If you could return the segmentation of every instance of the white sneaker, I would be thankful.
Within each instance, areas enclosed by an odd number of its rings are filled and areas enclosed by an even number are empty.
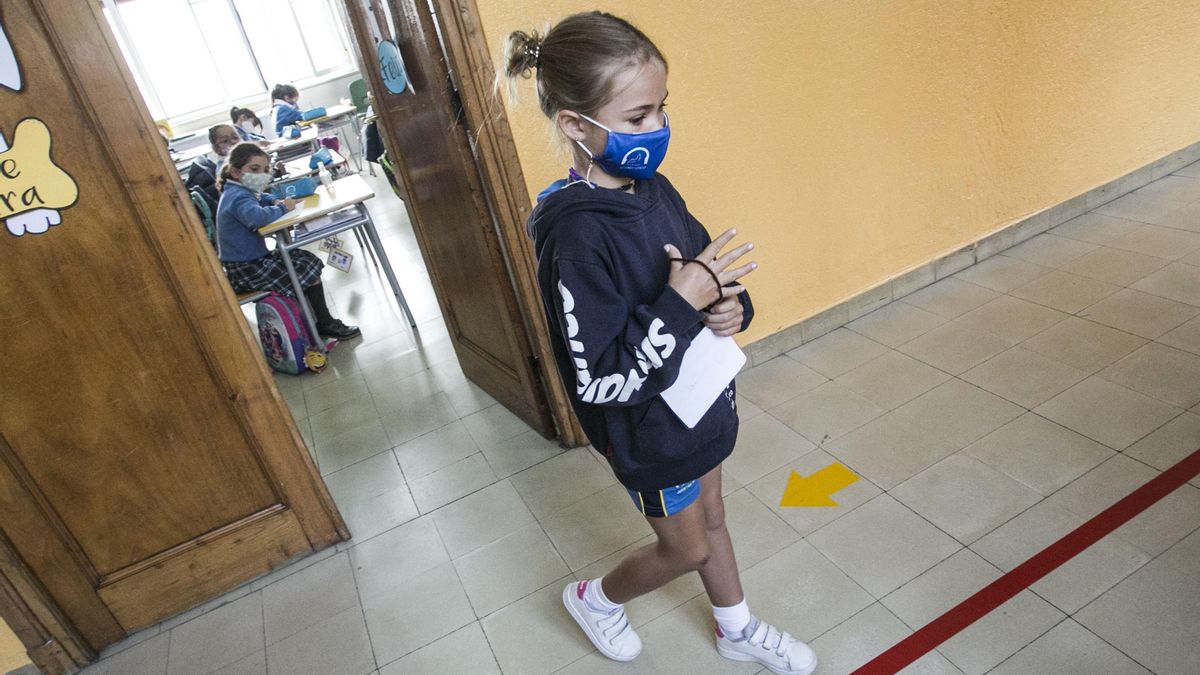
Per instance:
[[[718,624],[716,628],[716,641],[718,652],[726,658],[733,660],[759,663],[778,675],[810,675],[817,668],[817,659],[813,651],[804,643],[764,622],[752,617],[751,621],[743,630],[741,635],[733,636],[724,635]]]
[[[565,607],[600,653],[609,658],[618,661],[630,661],[640,654],[642,647],[641,640],[627,619],[622,606],[608,613],[593,611],[584,600],[584,594],[590,579],[577,582],[568,583],[563,592],[563,602]]]

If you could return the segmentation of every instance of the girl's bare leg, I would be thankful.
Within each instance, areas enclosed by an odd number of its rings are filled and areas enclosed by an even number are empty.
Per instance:
[[[701,494],[698,501],[704,508],[705,527],[709,551],[708,561],[698,571],[712,605],[720,607],[735,606],[745,598],[730,537],[725,522],[724,504],[721,488],[722,479],[721,466],[719,465],[701,478]]]
[[[604,595],[613,602],[620,604],[660,587],[682,574],[695,570],[699,572],[712,603],[719,606],[735,605],[742,600],[742,590],[731,543],[725,525],[719,466],[701,478],[701,496],[683,511],[666,518],[646,517],[659,540],[634,551],[603,578]]]

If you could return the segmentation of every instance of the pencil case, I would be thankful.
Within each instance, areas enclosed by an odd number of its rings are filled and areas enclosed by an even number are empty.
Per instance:
[[[312,177],[303,177],[281,181],[270,187],[270,194],[277,199],[283,199],[288,198],[297,199],[306,197],[315,193],[317,183]]]
[[[333,159],[329,148],[322,148],[310,156],[309,169],[315,169],[322,165],[330,165],[333,161]]]
[[[324,117],[327,113],[325,107],[317,107],[303,111],[301,119],[304,121],[309,121],[320,117]]]

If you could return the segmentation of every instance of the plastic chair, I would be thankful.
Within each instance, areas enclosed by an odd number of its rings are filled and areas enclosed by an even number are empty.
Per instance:
[[[213,246],[216,247],[215,227],[215,223],[212,212],[204,195],[197,190],[191,190],[190,196],[204,227],[206,235]]]
[[[362,115],[366,113],[368,105],[367,94],[367,87],[364,79],[359,78],[349,84],[349,95],[358,115]]]

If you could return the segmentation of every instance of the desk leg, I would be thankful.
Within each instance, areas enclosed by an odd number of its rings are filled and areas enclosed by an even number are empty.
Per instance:
[[[365,219],[364,227],[390,285],[411,327],[416,329],[416,322],[404,297],[384,248],[380,240],[372,219],[364,204],[359,205]]]
[[[359,171],[362,172],[362,157],[366,156],[367,150],[366,145],[362,144],[362,128],[359,124],[359,112],[352,112],[350,115],[350,129],[354,130],[354,142],[359,144],[359,151],[355,155],[355,163],[358,163]]]
[[[378,270],[379,264],[375,254],[374,249],[366,239],[361,231],[357,228],[352,230],[358,244],[363,251],[369,256],[374,267]]]
[[[286,246],[290,242],[285,230],[276,235],[279,250],[291,283],[296,294],[296,300],[300,306],[307,326],[315,342],[313,347],[322,354],[327,353],[324,343],[318,331],[312,309],[304,293],[304,289],[295,270]]]

